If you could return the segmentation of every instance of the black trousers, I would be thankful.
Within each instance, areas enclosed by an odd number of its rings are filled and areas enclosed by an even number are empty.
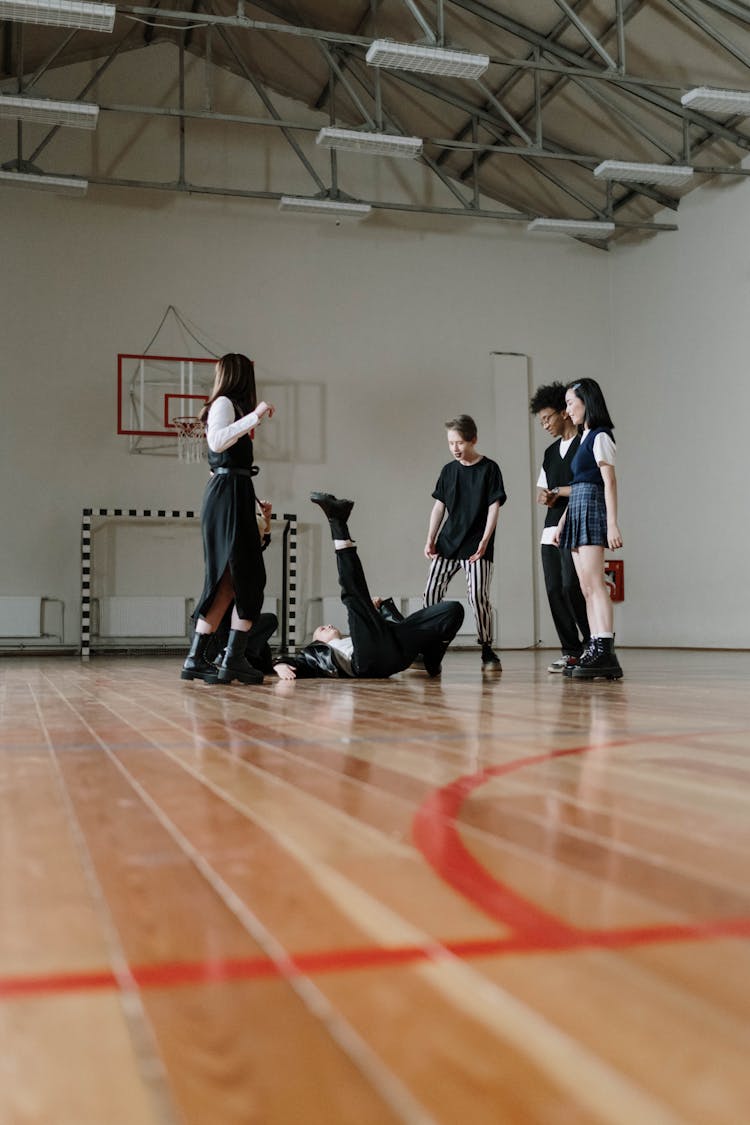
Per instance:
[[[560,642],[563,655],[578,656],[590,638],[585,599],[581,591],[571,551],[543,543],[541,549],[544,577],[549,606]]]
[[[447,601],[420,610],[399,622],[389,622],[373,606],[363,569],[355,546],[336,550],[337,565],[342,600],[347,610],[353,649],[352,667],[356,676],[363,678],[385,678],[409,667],[420,653],[426,656],[441,655],[455,636],[463,620],[463,608],[460,603]]]

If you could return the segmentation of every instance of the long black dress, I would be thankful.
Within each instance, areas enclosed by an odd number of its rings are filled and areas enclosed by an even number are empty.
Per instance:
[[[208,461],[212,474],[206,486],[201,513],[205,569],[205,584],[193,615],[196,620],[210,610],[220,581],[228,565],[235,594],[235,606],[238,616],[245,620],[256,620],[262,607],[266,577],[256,513],[256,500],[252,477],[257,470],[253,468],[253,447],[250,435],[246,434],[219,454],[209,448]],[[235,418],[241,415],[235,404]]]

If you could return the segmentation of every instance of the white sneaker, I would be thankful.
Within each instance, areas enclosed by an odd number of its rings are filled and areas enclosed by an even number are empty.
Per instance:
[[[562,673],[564,669],[568,664],[568,657],[562,656],[550,664],[547,669],[548,673]]]

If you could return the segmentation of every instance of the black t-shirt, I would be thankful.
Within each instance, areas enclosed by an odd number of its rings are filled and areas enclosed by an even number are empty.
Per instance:
[[[507,500],[500,469],[496,462],[484,456],[471,465],[462,465],[457,459],[444,466],[432,496],[445,504],[448,515],[439,533],[436,543],[437,553],[444,558],[465,559],[474,554],[485,530],[489,506],[498,500],[501,507]],[[493,562],[494,552],[494,531],[483,557]]]

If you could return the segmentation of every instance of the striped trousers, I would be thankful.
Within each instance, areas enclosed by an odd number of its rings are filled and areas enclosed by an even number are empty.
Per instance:
[[[433,605],[443,600],[449,583],[460,568],[464,570],[466,577],[468,602],[473,612],[479,644],[493,644],[493,628],[492,607],[490,601],[490,587],[493,570],[493,563],[483,558],[471,562],[467,559],[449,559],[438,556],[432,560],[423,599],[424,607]]]

